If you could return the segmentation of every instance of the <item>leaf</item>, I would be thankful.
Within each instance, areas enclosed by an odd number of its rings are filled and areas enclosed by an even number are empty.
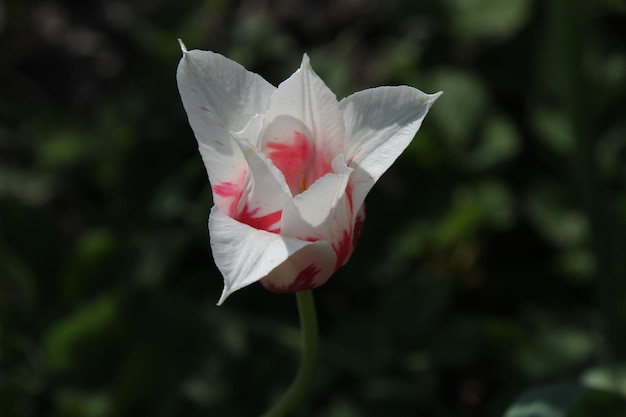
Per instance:
[[[449,141],[449,146],[453,149],[461,149],[467,147],[471,138],[478,126],[487,105],[487,95],[483,86],[477,79],[463,72],[446,69],[441,69],[432,76],[431,84],[434,90],[444,91],[444,95],[433,108],[432,113],[433,120],[441,131],[442,137]]]
[[[608,366],[599,366],[588,370],[582,375],[581,380],[585,385],[592,388],[601,389],[618,393],[626,397],[626,364],[620,364],[622,365]]]
[[[86,345],[92,346],[98,344],[100,339],[106,337],[107,331],[115,320],[117,315],[117,300],[109,296],[104,296],[99,299],[88,304],[52,327],[44,340],[44,353],[49,364],[53,369],[64,370],[76,361],[76,356],[89,350]]]
[[[71,417],[103,417],[111,414],[111,406],[109,397],[106,393],[98,392],[93,392],[78,390],[62,389],[55,393],[55,404],[64,416]]]
[[[532,223],[540,234],[547,240],[558,246],[565,248],[570,248],[584,243],[588,237],[588,225],[583,213],[572,207],[563,195],[562,189],[556,183],[548,182],[544,182],[538,184],[531,189],[527,199],[527,210]]]
[[[85,133],[68,129],[51,134],[37,149],[38,158],[41,165],[47,168],[58,169],[75,164],[85,157],[88,150],[88,145],[90,142],[85,140]]]
[[[450,0],[447,3],[451,13],[453,32],[462,38],[508,36],[523,26],[528,18],[531,4],[529,0],[510,0],[506,1],[496,0]]]
[[[531,112],[531,122],[537,138],[541,143],[557,154],[563,156],[568,156],[572,154],[574,150],[574,133],[563,112],[561,112],[545,108],[539,108]]]
[[[499,163],[510,159],[518,153],[520,148],[520,140],[518,132],[513,124],[508,118],[501,116],[496,116],[487,120],[483,128],[480,142],[477,148],[473,153],[471,157],[474,164],[480,168],[490,168]]]
[[[626,409],[626,400],[617,395],[589,388],[575,382],[563,382],[531,389],[522,395],[505,412],[504,417],[616,417],[623,416]]]

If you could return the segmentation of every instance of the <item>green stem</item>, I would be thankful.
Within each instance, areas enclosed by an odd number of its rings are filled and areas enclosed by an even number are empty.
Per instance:
[[[301,325],[301,336],[302,350],[300,368],[294,380],[289,388],[278,402],[267,412],[261,417],[280,417],[284,416],[295,408],[300,402],[305,392],[313,379],[317,361],[318,351],[318,326],[315,305],[312,290],[296,292],[298,309]]]

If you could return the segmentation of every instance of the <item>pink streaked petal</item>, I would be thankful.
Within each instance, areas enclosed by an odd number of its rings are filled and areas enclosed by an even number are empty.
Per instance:
[[[303,122],[312,135],[311,139],[315,142],[318,149],[324,150],[326,160],[330,161],[343,151],[343,141],[345,134],[344,121],[336,97],[332,92],[313,70],[310,65],[308,56],[304,55],[299,69],[279,86],[271,98],[270,106],[266,114],[267,119],[271,121],[280,116],[288,116]]]
[[[355,218],[353,234],[352,241],[352,251],[355,249],[360,239],[365,222],[366,215],[365,204],[362,204],[360,209],[357,212]]]
[[[249,226],[235,220],[214,205],[209,218],[209,229],[212,251],[215,262],[224,278],[224,289],[219,301],[218,306],[232,293],[242,288],[260,280],[271,274],[278,283],[284,282],[282,274],[290,273],[294,268],[298,268],[292,278],[297,276],[299,272],[315,260],[320,267],[322,271],[314,277],[315,282],[327,279],[330,274],[326,265],[329,251],[332,265],[336,262],[334,252],[330,246],[322,242],[313,243],[285,237]],[[327,252],[322,247],[312,251],[307,250],[296,256],[294,262],[286,262],[308,247],[313,245],[317,247],[327,245]],[[275,270],[282,271],[278,276]],[[306,261],[306,265],[300,264]]]
[[[280,293],[301,291],[311,289],[320,286],[328,280],[335,270],[336,260],[335,252],[329,244],[325,242],[315,242],[308,245],[291,256],[264,278],[261,281],[262,285],[269,290],[275,292]]]
[[[231,135],[231,130],[241,130],[253,115],[264,112],[268,107],[270,97],[275,88],[259,76],[247,71],[239,64],[213,52],[201,51],[188,51],[183,47],[183,55],[177,70],[177,81],[183,104],[196,139],[210,182],[218,191],[214,196],[215,204],[225,211],[233,211],[233,197],[221,197],[219,192],[226,183],[238,188],[241,184],[242,177],[248,168],[244,156]]]
[[[342,232],[341,239],[337,241],[333,242],[332,246],[335,251],[337,256],[337,260],[335,269],[337,269],[343,265],[347,262],[351,254],[352,250],[352,236],[350,230],[344,229]]]
[[[249,168],[249,172],[235,215],[230,217],[253,227],[277,233],[280,231],[280,221],[283,208],[291,198],[290,192],[281,173],[266,156],[255,152],[253,148],[245,144],[241,144],[243,153],[246,157]]]
[[[291,283],[284,287],[279,287],[270,279],[264,279],[260,282],[269,290],[278,293],[284,293],[302,291],[313,289],[320,284],[316,284],[315,278],[320,274],[321,268],[312,263],[305,268],[301,270]]]
[[[248,171],[244,170],[234,182],[226,181],[217,183],[212,186],[213,194],[213,198],[215,202],[221,209],[226,211],[230,217],[236,217],[238,207],[248,175]]]
[[[246,203],[240,213],[236,215],[235,219],[240,222],[248,225],[256,229],[265,230],[274,233],[280,233],[280,228],[276,226],[281,221],[282,211],[278,210],[264,215],[259,215],[260,207],[252,209],[249,208],[248,203]]]
[[[342,100],[338,106],[343,112],[346,129],[346,138],[344,146],[344,153],[350,167],[354,168],[352,183],[353,202],[355,207],[359,207],[374,184],[398,157],[414,137],[429,109],[441,93],[429,95],[407,85],[398,87],[380,87],[358,92]]]
[[[286,236],[294,237],[299,239],[324,241],[329,243],[333,248],[338,258],[336,268],[344,264],[351,251],[352,222],[353,216],[349,198],[346,193],[347,184],[352,170],[346,166],[341,154],[332,163],[335,173],[328,174],[316,181],[310,188],[293,198],[286,206],[283,212],[281,233]]]
[[[300,193],[322,176],[332,171],[331,160],[324,149],[320,148],[313,139],[312,134],[303,123],[289,116],[279,116],[272,121],[263,132],[260,145],[262,152],[268,156],[279,170],[283,173],[292,195],[296,195]]]

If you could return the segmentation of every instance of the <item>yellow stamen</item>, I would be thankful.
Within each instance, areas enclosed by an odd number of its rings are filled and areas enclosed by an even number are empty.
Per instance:
[[[301,174],[300,183],[301,192],[303,192],[307,189],[306,182],[306,178],[303,174],[302,176]]]

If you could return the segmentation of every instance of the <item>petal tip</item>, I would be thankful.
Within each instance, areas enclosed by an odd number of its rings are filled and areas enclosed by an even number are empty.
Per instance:
[[[184,53],[182,54],[186,54],[188,51],[185,45],[181,39],[179,38],[178,37],[178,42],[180,46],[181,50]]]
[[[307,53],[304,53],[302,59],[300,68],[306,67],[310,67],[310,61],[309,57]]]
[[[224,288],[220,297],[217,303],[215,304],[220,307],[229,296],[232,292],[226,288]]]
[[[442,91],[440,91],[436,93],[430,95],[430,102],[433,103],[445,92]]]
[[[426,103],[427,109],[431,109],[430,108],[437,100],[443,93],[443,91],[441,91],[431,94],[427,94],[427,101]]]

